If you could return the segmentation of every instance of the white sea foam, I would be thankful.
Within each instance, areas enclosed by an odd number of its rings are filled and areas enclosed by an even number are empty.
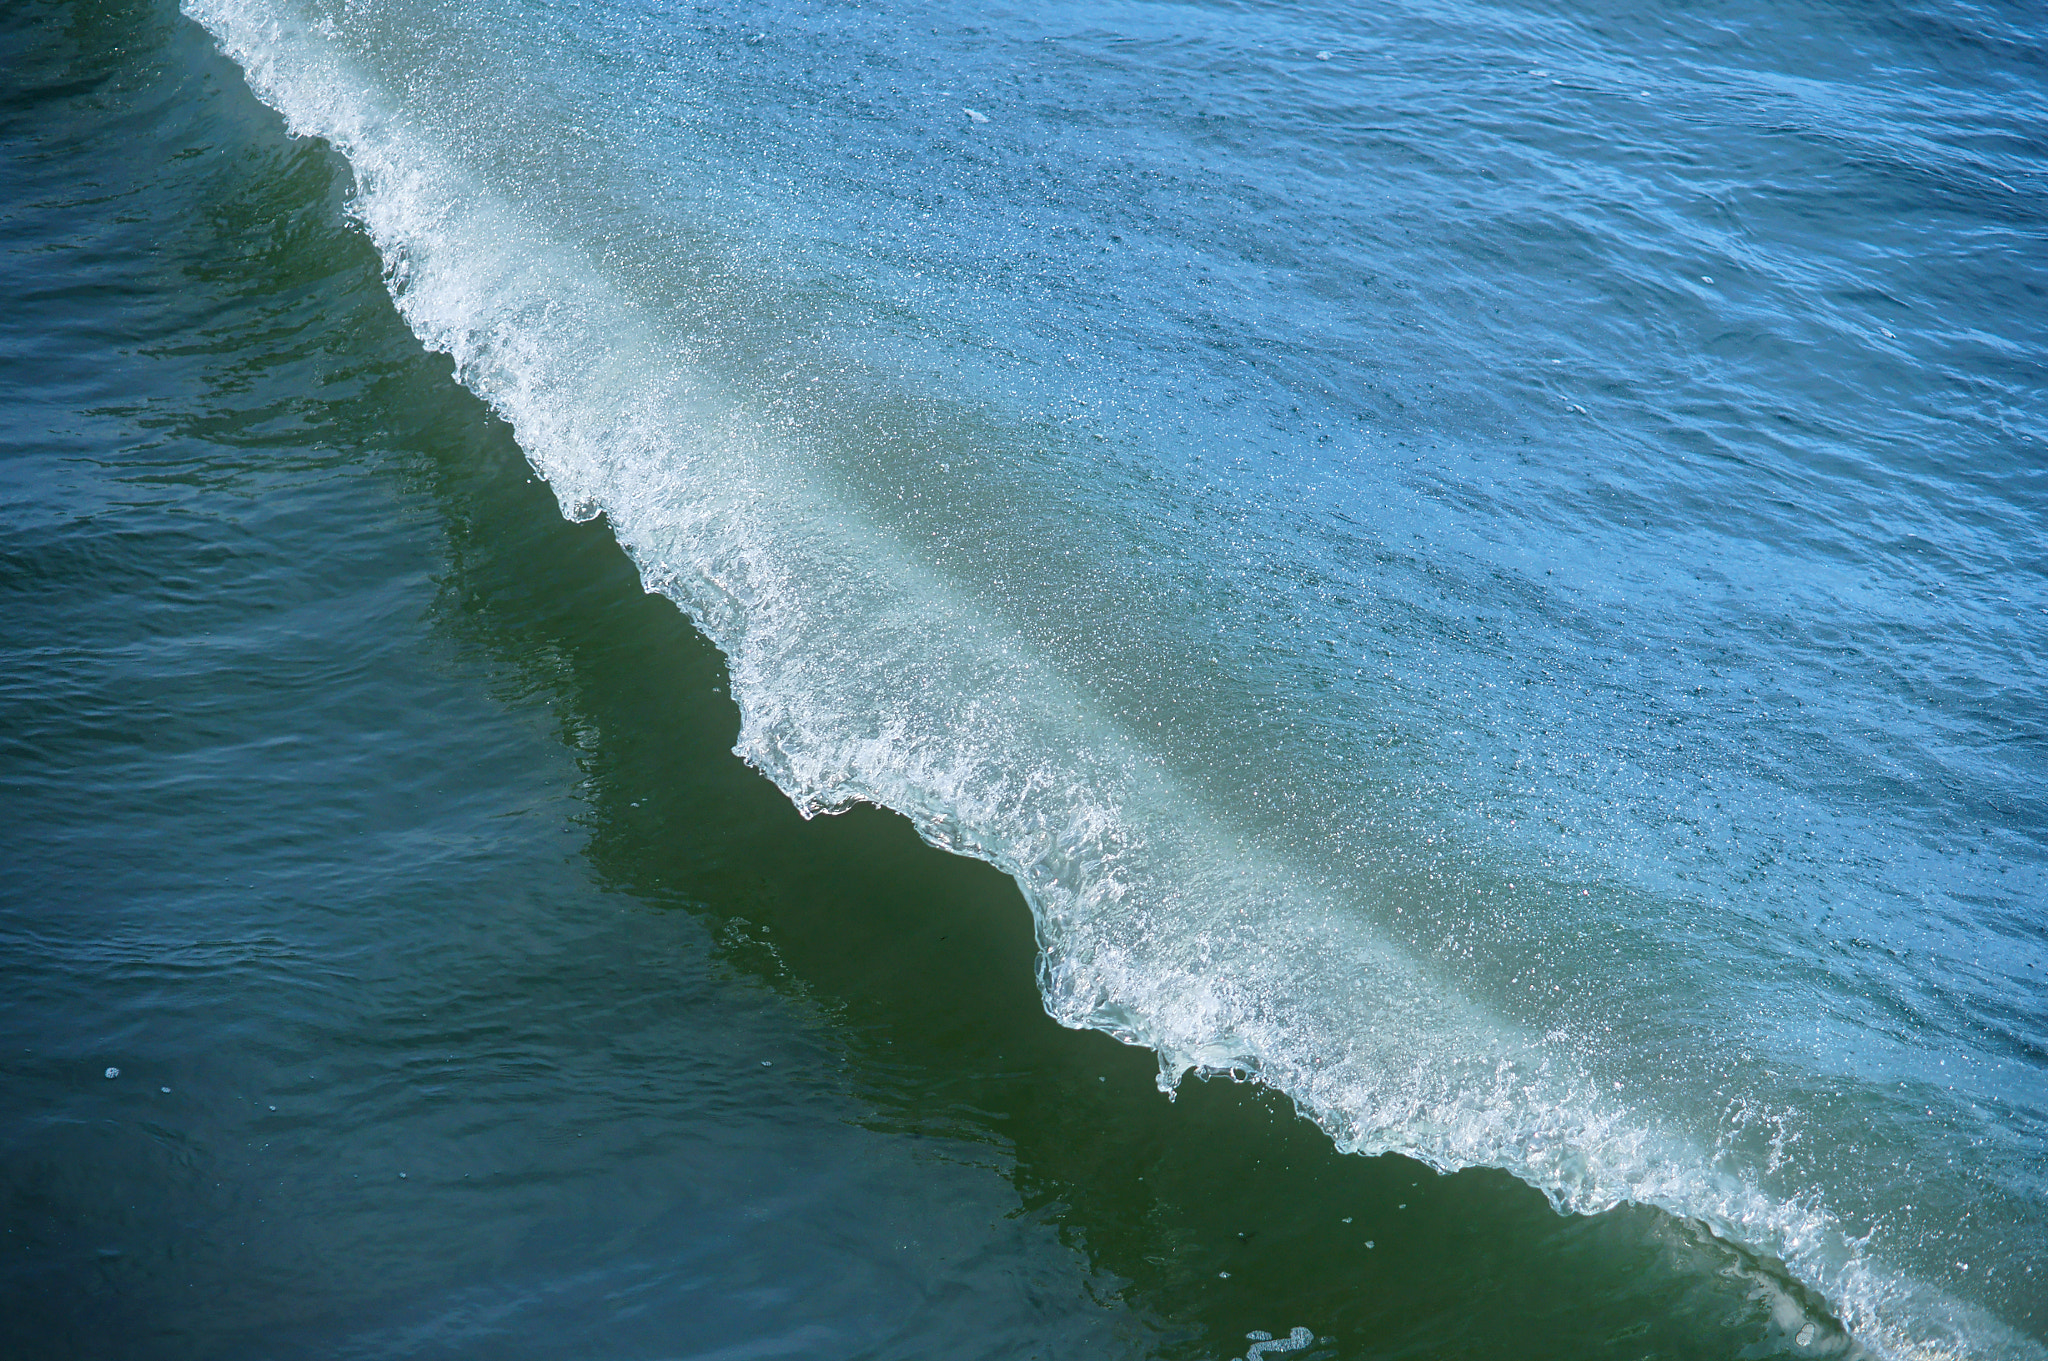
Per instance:
[[[1660,1207],[1786,1263],[1878,1355],[1898,1357],[2040,1356],[2039,1348],[1977,1311],[1891,1272],[1842,1232],[1817,1194],[1777,1196],[1660,1124],[1654,1105],[1601,1087],[1562,1037],[1528,1033],[1481,1010],[1303,870],[1182,788],[1158,753],[1117,725],[1060,667],[852,506],[827,462],[693,359],[691,337],[614,286],[587,260],[439,153],[313,23],[247,0],[186,2],[296,133],[327,139],[350,161],[359,189],[352,208],[383,256],[395,304],[424,345],[452,356],[460,379],[502,415],[572,518],[603,514],[653,590],[672,598],[726,654],[743,720],[737,750],[810,815],[867,800],[905,813],[931,843],[990,861],[1016,877],[1038,920],[1044,1002],[1054,1018],[1155,1050],[1166,1092],[1190,1072],[1245,1076],[1282,1090],[1345,1151],[1402,1153],[1437,1168],[1500,1167],[1542,1190],[1561,1211],[1595,1212],[1628,1202]],[[1788,1293],[1780,1319],[1789,1338],[1810,1323]]]

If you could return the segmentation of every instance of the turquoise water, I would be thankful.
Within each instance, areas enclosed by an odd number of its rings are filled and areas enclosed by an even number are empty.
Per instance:
[[[21,848],[8,897],[10,1294],[43,1354],[1233,1355],[1306,1325],[1310,1355],[2040,1355],[2048,1316],[2042,799],[2041,56],[2024,11],[1345,9],[319,4],[208,1],[166,9],[33,6],[8,21],[7,808]]]

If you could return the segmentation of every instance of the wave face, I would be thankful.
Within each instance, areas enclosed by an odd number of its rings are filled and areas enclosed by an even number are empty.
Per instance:
[[[1347,6],[670,5],[656,0],[186,0],[270,105],[347,155],[400,312],[510,424],[571,517],[597,516],[729,658],[745,756],[809,812],[869,801],[905,812],[928,839],[1013,873],[1037,915],[1049,1012],[1157,1051],[1167,1091],[1190,1070],[1269,1082],[1347,1149],[1509,1169],[1571,1212],[1654,1204],[1746,1244],[1825,1296],[1856,1342],[1786,1306],[1802,1352],[2048,1357],[2048,877],[2044,337],[2042,49],[2017,9],[1419,5],[1364,15]]]

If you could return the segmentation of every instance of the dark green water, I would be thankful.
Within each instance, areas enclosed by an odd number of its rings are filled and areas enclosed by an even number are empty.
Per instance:
[[[0,1352],[10,1357],[1237,1357],[1253,1331],[1315,1330],[1314,1357],[1751,1357],[1847,1349],[1819,1307],[1763,1264],[1659,1212],[1565,1218],[1504,1173],[1436,1174],[1398,1157],[1347,1158],[1265,1089],[1211,1080],[1162,1098],[1152,1054],[1053,1024],[1035,992],[1030,916],[1010,879],[926,847],[900,818],[869,810],[809,821],[730,753],[737,725],[719,656],[640,581],[601,523],[568,524],[503,427],[397,319],[370,246],[345,222],[348,168],[320,143],[290,140],[201,31],[164,5],[25,3],[0,20],[0,646],[0,815],[9,855],[0,908]]]

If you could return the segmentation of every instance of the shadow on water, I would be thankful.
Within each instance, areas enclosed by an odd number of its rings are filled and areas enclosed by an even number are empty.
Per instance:
[[[483,435],[419,449],[401,474],[424,483],[446,515],[450,561],[437,612],[440,625],[505,668],[506,698],[548,694],[584,776],[589,858],[602,880],[652,906],[695,913],[711,927],[727,963],[825,1012],[881,1131],[979,1146],[1017,1185],[1020,1213],[1051,1219],[1145,1311],[1172,1322],[1165,1356],[1221,1356],[1251,1319],[1279,1336],[1304,1323],[1333,1342],[1326,1355],[1700,1356],[1816,1354],[1790,1345],[1804,1315],[1782,1298],[1791,1288],[1737,1249],[1659,1212],[1629,1209],[1593,1218],[1556,1216],[1538,1193],[1502,1174],[1478,1169],[1445,1177],[1402,1157],[1346,1157],[1269,1090],[1222,1080],[1184,1083],[1175,1103],[1158,1094],[1152,1054],[1054,1025],[1038,1004],[1029,913],[1013,882],[991,867],[928,848],[900,816],[870,808],[804,822],[777,790],[729,754],[739,724],[721,659],[665,599],[648,595],[601,523],[566,523],[501,424],[475,411]]]
[[[598,886],[703,923],[726,970],[766,985],[816,1018],[855,1088],[868,1128],[1000,1171],[1016,1188],[1015,1216],[1053,1225],[1124,1302],[1156,1324],[1157,1355],[1217,1359],[1245,1353],[1247,1330],[1313,1329],[1312,1357],[1704,1357],[1842,1354],[1848,1345],[1827,1327],[1800,1348],[1798,1292],[1738,1249],[1660,1213],[1630,1209],[1591,1218],[1559,1218],[1536,1192],[1492,1171],[1440,1176],[1407,1159],[1344,1157],[1268,1090],[1224,1081],[1185,1083],[1175,1103],[1157,1093],[1152,1055],[1050,1022],[1033,989],[1034,938],[1017,888],[996,870],[925,847],[902,818],[871,808],[805,822],[775,789],[729,754],[738,724],[721,659],[666,600],[648,595],[602,523],[570,524],[528,469],[508,429],[454,382],[445,357],[421,354],[384,297],[374,252],[345,222],[347,168],[325,147],[289,140],[214,57],[180,74],[205,39],[160,6],[63,7],[75,62],[146,37],[162,50],[119,76],[204,102],[192,130],[213,184],[175,251],[192,295],[220,300],[143,347],[191,370],[198,397],[162,425],[164,460],[130,459],[126,477],[196,496],[234,496],[250,466],[374,464],[437,514],[442,558],[432,625],[457,652],[484,665],[504,706],[543,714],[580,771],[575,817]],[[182,452],[197,442],[219,451],[219,466],[194,467]]]
[[[982,1145],[1018,1186],[1021,1213],[1049,1217],[1144,1309],[1182,1325],[1166,1356],[1215,1356],[1247,1318],[1285,1329],[1304,1322],[1336,1340],[1331,1355],[1706,1356],[1792,1354],[1771,1307],[1782,1286],[1738,1250],[1656,1211],[1626,1210],[1594,1218],[1556,1216],[1537,1192],[1489,1170],[1442,1177],[1404,1157],[1347,1158],[1270,1091],[1224,1081],[1186,1083],[1173,1104],[1156,1092],[1153,1055],[1050,1022],[1032,985],[1035,950],[1027,909],[1013,882],[994,869],[928,848],[897,815],[869,808],[804,822],[774,788],[729,755],[738,724],[721,660],[665,599],[648,595],[601,523],[570,525],[530,476],[502,425],[485,438],[430,450],[406,474],[426,481],[448,518],[451,566],[438,610],[442,626],[508,668],[508,692],[550,694],[585,777],[590,860],[604,880],[654,906],[699,914],[711,927],[728,963],[828,1013],[880,1130]]]

